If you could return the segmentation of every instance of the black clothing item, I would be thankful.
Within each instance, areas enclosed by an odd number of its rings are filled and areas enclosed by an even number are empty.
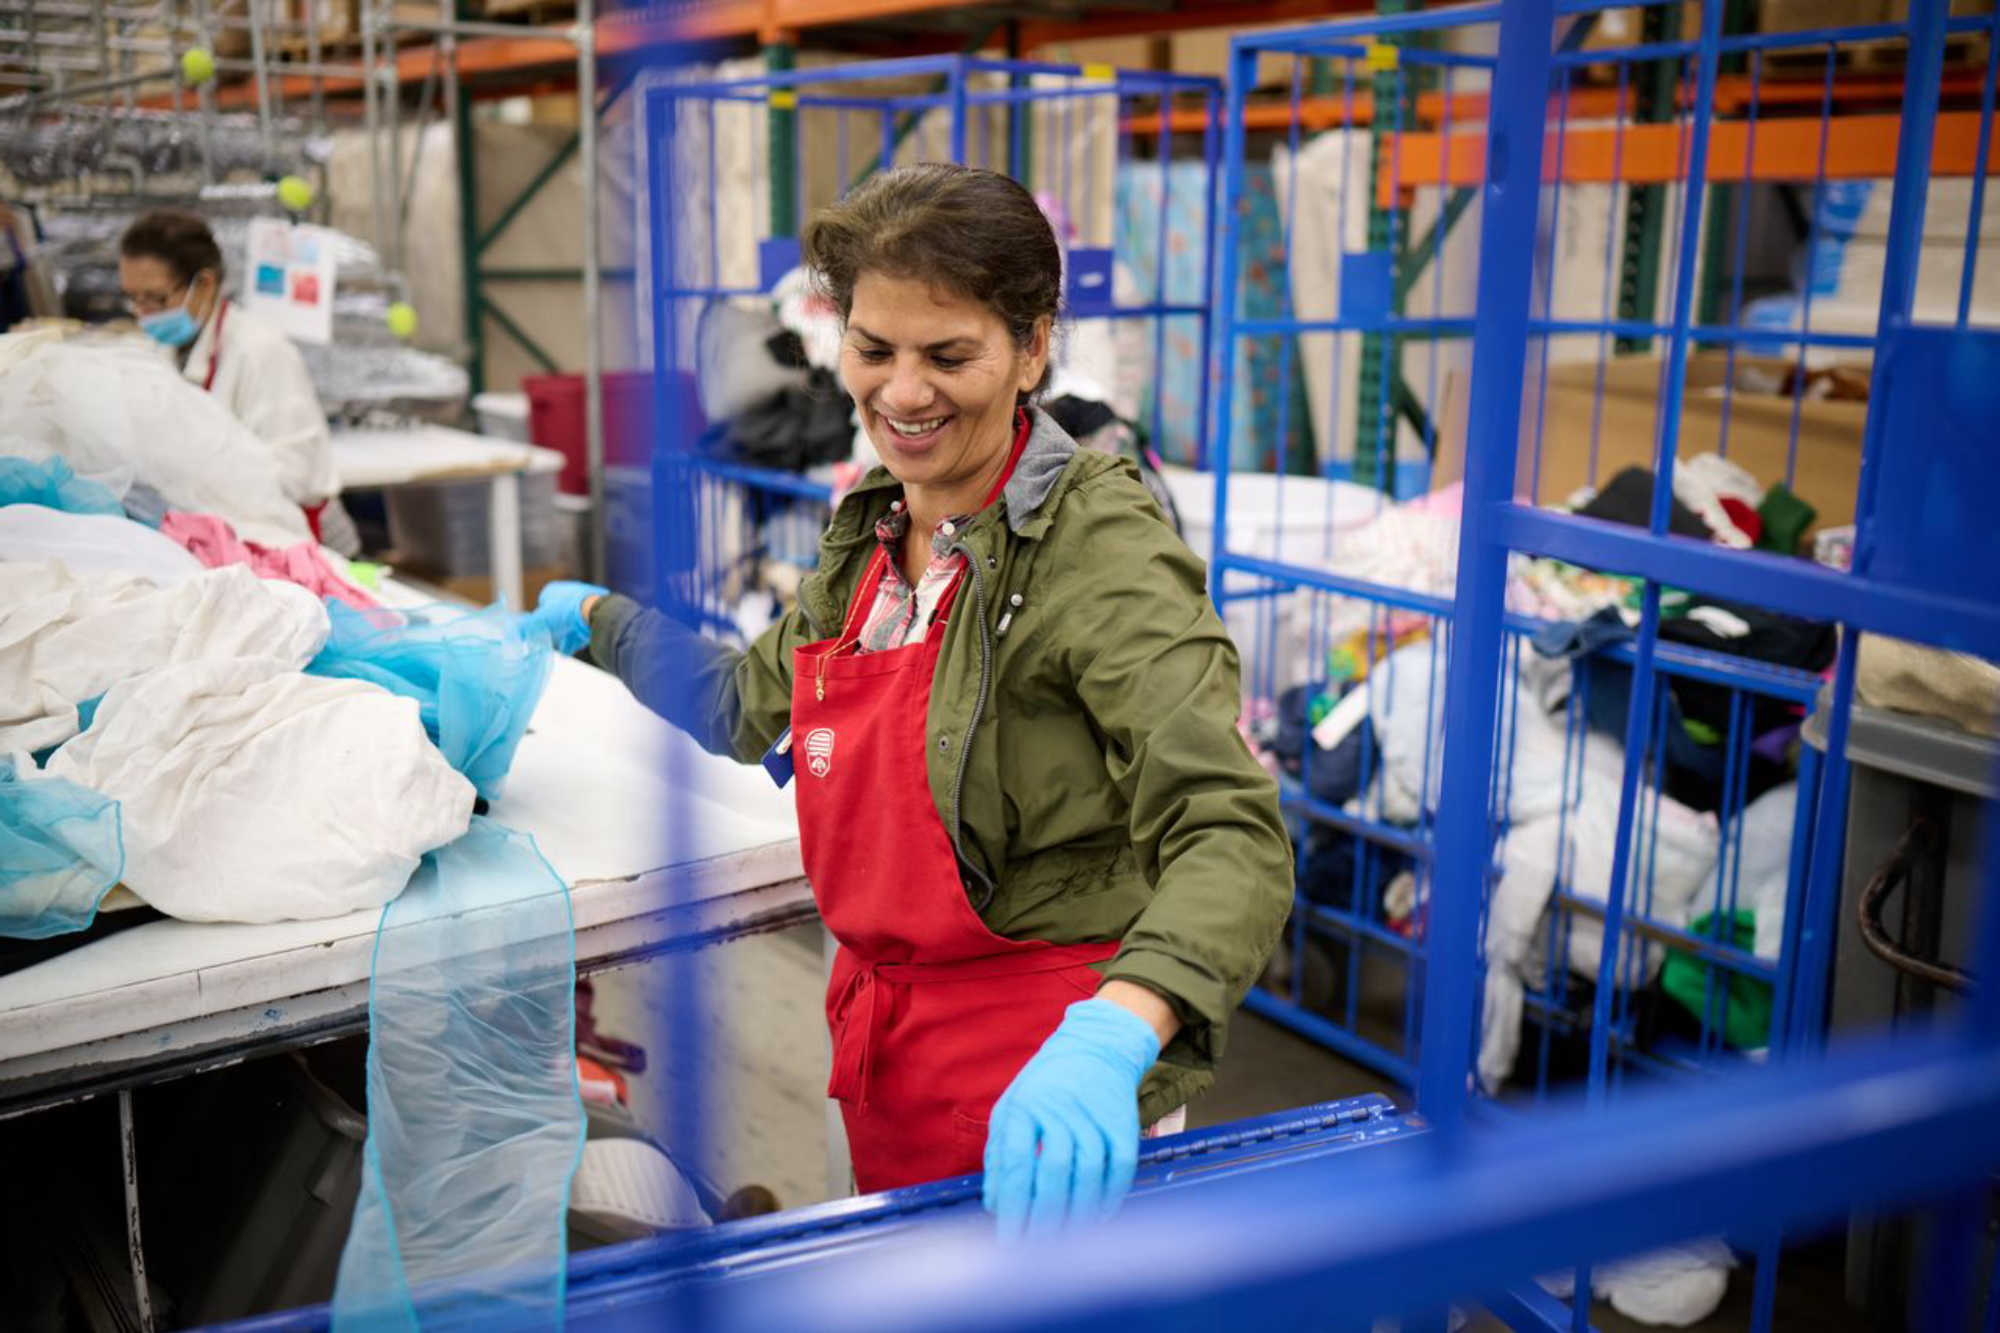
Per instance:
[[[1609,481],[1588,504],[1577,511],[1580,515],[1639,527],[1650,526],[1655,476],[1649,469],[1635,466],[1622,470]],[[1669,532],[1675,534],[1713,541],[1713,533],[1697,514],[1675,499],[1670,502]]]

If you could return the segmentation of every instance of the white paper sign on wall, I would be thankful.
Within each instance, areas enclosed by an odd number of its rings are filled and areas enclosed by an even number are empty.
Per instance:
[[[329,233],[324,228],[269,218],[253,218],[249,229],[243,294],[246,304],[275,321],[292,339],[323,345],[331,342],[335,279],[334,251]]]

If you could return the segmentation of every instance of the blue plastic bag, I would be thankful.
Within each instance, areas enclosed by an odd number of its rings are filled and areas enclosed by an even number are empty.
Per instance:
[[[99,483],[77,476],[68,462],[58,456],[37,462],[14,456],[0,457],[0,505],[35,504],[72,513],[125,517],[123,506],[110,490]]]
[[[121,879],[124,861],[120,809],[116,801],[62,779],[21,779],[11,756],[0,756],[0,936],[39,939],[80,930],[91,924],[103,896]]]
[[[452,766],[470,780],[483,798],[496,799],[547,681],[553,656],[547,642],[516,632],[514,618],[496,606],[472,613],[449,613],[449,619],[414,619],[405,624],[382,612],[367,613],[331,600],[326,602],[332,628],[326,646],[306,669],[312,674],[365,680],[418,702],[424,727]]]
[[[370,1044],[367,1068],[368,1129],[360,1197],[339,1270],[332,1309],[334,1333],[401,1333],[427,1327],[494,1333],[562,1327],[568,1197],[586,1133],[574,1054],[574,934],[567,889],[527,837],[479,817],[465,836],[426,857],[404,893],[385,907],[378,930],[370,992]]]

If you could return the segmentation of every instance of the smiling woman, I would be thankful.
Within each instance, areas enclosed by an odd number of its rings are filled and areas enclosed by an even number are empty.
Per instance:
[[[708,748],[791,775],[795,747],[801,854],[824,922],[840,943],[827,996],[834,1055],[829,1094],[840,1100],[858,1185],[869,1191],[986,1168],[986,1201],[1007,1230],[1103,1215],[1130,1186],[1142,1125],[1160,1126],[1209,1084],[1230,1014],[1267,959],[1291,904],[1290,851],[1273,784],[1237,733],[1238,658],[1208,598],[1204,566],[1178,539],[1129,461],[1078,447],[1033,401],[1047,375],[1063,262],[1049,223],[1020,184],[988,172],[936,163],[884,172],[814,219],[804,235],[805,258],[844,322],[840,375],[883,462],[838,504],[796,608],[742,653],[716,644],[625,598],[578,585],[552,585],[534,615],[560,645],[581,647]]]
[[[903,485],[915,531],[927,533],[953,514],[975,512],[1006,469],[1017,413],[1046,379],[1060,292],[1062,258],[1051,229],[1029,192],[1008,177],[946,164],[925,164],[889,173],[813,218],[802,239],[806,263],[846,324],[841,374],[884,465]]]

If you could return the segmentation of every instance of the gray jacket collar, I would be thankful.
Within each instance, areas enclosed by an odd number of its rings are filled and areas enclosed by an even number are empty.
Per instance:
[[[1030,408],[1031,420],[1030,435],[1022,455],[1003,490],[1010,529],[1018,536],[1039,514],[1078,447],[1077,443],[1039,407]]]

